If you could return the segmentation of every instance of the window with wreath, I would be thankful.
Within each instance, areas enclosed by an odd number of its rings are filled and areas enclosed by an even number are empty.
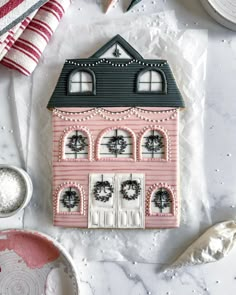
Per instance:
[[[113,129],[108,131],[104,134],[100,140],[99,149],[99,158],[111,158],[115,159],[128,158],[133,158],[133,139],[132,135],[128,130],[120,129]]]
[[[91,94],[95,92],[95,78],[94,74],[91,70],[85,69],[87,70],[77,70],[72,72],[69,78],[69,83],[68,87],[69,93],[73,94]]]
[[[144,133],[144,134],[142,138],[141,147],[141,155],[143,159],[161,159],[166,158],[166,141],[164,136],[163,133],[158,130],[149,130]]]
[[[64,146],[64,158],[67,159],[88,159],[89,147],[88,137],[86,133],[81,130],[72,130],[72,131],[68,133],[65,139]]]
[[[141,72],[138,77],[137,88],[138,92],[165,92],[165,88],[166,86],[165,82],[164,75],[162,72],[155,70],[148,70]]]
[[[59,212],[79,212],[81,207],[81,195],[78,188],[74,187],[66,187],[62,189],[59,195]]]
[[[151,200],[150,209],[151,207],[151,214],[160,213],[172,213],[173,203],[172,199],[173,200],[171,192],[167,188],[163,187],[159,188],[152,193]]]

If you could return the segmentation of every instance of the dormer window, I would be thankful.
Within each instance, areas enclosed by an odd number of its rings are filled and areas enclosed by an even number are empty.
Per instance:
[[[71,94],[89,94],[87,95],[95,94],[95,77],[94,73],[90,70],[86,69],[81,69],[73,71],[70,75],[69,78],[68,92]]]
[[[141,72],[138,77],[137,84],[137,90],[138,92],[153,93],[165,93],[166,91],[166,82],[165,77],[163,72],[159,70],[152,70],[148,69]]]

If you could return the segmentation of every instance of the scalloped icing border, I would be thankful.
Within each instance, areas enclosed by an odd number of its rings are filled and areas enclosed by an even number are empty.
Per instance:
[[[126,161],[136,161],[136,136],[134,132],[129,128],[122,126],[116,126],[112,127],[109,127],[101,131],[98,136],[96,141],[95,148],[95,160],[98,161],[119,161],[117,162]],[[115,129],[122,130],[128,131],[132,138],[133,149],[132,147],[133,156],[129,158],[118,158],[100,157],[100,144],[103,137],[107,132],[114,130],[117,130]]]
[[[145,214],[146,216],[150,216],[169,217],[173,217],[177,215],[178,208],[177,199],[175,194],[174,191],[171,186],[164,182],[160,182],[155,184],[150,187],[149,188],[146,195]],[[157,189],[161,189],[159,188],[165,188],[169,192],[172,199],[172,208],[171,213],[152,213],[151,210],[150,202],[151,202],[152,195]]]
[[[160,126],[152,125],[151,125],[143,128],[141,132],[140,132],[138,136],[137,155],[137,160],[140,161],[148,161],[153,162],[151,161],[158,162],[166,162],[171,160],[171,141],[169,136],[168,135],[168,131]],[[146,133],[147,132],[151,130],[154,130],[160,133],[161,133],[164,138],[165,148],[165,157],[163,158],[143,158],[142,155],[142,142],[143,138]]]
[[[63,133],[60,138],[59,145],[59,154],[58,161],[60,162],[62,161],[75,162],[92,161],[92,152],[93,140],[92,136],[90,132],[86,127],[80,126],[70,126],[63,131]],[[81,158],[73,159],[65,158],[65,143],[66,139],[70,132],[74,131],[77,130],[83,133],[87,136],[88,140],[88,157],[86,158]]]
[[[73,122],[84,122],[91,119],[95,116],[98,115],[104,119],[109,121],[118,122],[129,118],[133,115],[142,120],[152,123],[160,123],[172,120],[177,116],[177,109],[158,111],[144,110],[140,108],[136,107],[119,112],[114,112],[107,110],[103,108],[94,108],[90,110],[79,112],[67,112],[57,109],[53,109],[53,114],[63,120]],[[169,117],[157,120],[155,119],[151,119],[144,116],[141,114],[159,114],[157,113],[167,114],[171,114]],[[85,113],[91,114],[89,115],[79,119],[68,117],[66,116],[81,115]],[[125,115],[123,117],[115,118],[107,116],[106,114],[116,115],[120,115],[121,113]]]
[[[56,190],[53,196],[53,209],[54,215],[85,215],[86,210],[85,199],[85,191],[81,185],[75,182],[65,181],[67,182],[63,182]],[[67,188],[68,187],[72,187],[78,190],[80,194],[80,207],[79,211],[75,212],[63,212],[59,211],[59,209],[60,195],[63,189]]]

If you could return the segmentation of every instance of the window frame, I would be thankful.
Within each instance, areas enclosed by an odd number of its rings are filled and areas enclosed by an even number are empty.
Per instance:
[[[70,95],[82,96],[83,95],[96,95],[96,80],[95,73],[91,70],[87,68],[79,67],[75,69],[69,74],[69,75],[67,83],[67,94]],[[78,73],[76,72],[86,72],[90,74],[92,79],[91,85],[92,83],[92,91],[76,92],[71,92],[71,80],[74,74]],[[79,83],[83,83],[83,82],[77,82]]]
[[[76,182],[65,182],[60,185],[57,188],[54,195],[54,213],[61,215],[84,215],[86,214],[85,201],[85,192],[82,186]],[[63,190],[71,187],[79,191],[80,197],[79,211],[74,211],[70,212],[62,211],[59,210],[60,205],[60,196]]]
[[[120,162],[129,161],[136,161],[136,136],[134,132],[129,128],[122,126],[112,126],[114,127],[109,127],[102,130],[98,135],[95,147],[95,160],[98,161],[116,161]],[[132,156],[130,157],[124,158],[126,157],[122,158],[116,157],[118,158],[108,157],[101,157],[100,154],[100,145],[104,135],[109,132],[117,129],[119,130],[123,130],[129,133],[131,137],[132,141]]]
[[[77,162],[90,161],[92,160],[92,150],[93,146],[92,137],[89,130],[86,128],[82,126],[75,126],[67,128],[66,128],[61,136],[59,144],[59,161]],[[65,146],[68,135],[72,132],[77,130],[82,133],[87,137],[88,147],[88,154],[86,158],[66,158],[65,153]]]
[[[146,161],[165,162],[170,160],[170,147],[171,149],[170,139],[166,130],[165,130],[160,126],[148,126],[144,128],[139,135],[138,140],[138,160],[141,161]],[[143,139],[146,133],[153,130],[156,131],[162,135],[164,144],[164,152],[165,150],[164,157],[162,158],[144,158],[143,155],[143,150],[142,145]]]
[[[143,94],[167,94],[167,82],[165,74],[161,69],[154,68],[152,67],[148,67],[148,68],[141,70],[138,74],[136,82],[136,93]],[[162,90],[159,91],[139,90],[139,84],[144,82],[140,82],[140,80],[143,74],[145,74],[147,72],[152,72],[150,71],[154,71],[160,74],[162,79]],[[146,82],[152,84],[152,81],[148,82]]]
[[[157,183],[149,187],[149,188],[147,192],[145,210],[145,215],[150,217],[154,216],[165,217],[172,217],[177,215],[177,209],[178,211],[176,196],[171,186],[170,186],[166,183]],[[151,206],[152,198],[154,193],[160,189],[164,189],[167,190],[169,194],[172,201],[172,205],[171,208],[170,213],[165,213],[159,212],[155,213],[151,212]]]

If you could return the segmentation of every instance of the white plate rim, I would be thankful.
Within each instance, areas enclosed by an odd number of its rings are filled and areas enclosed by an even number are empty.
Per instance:
[[[210,1],[211,0],[200,0],[203,6],[209,14],[211,16],[219,23],[224,26],[232,30],[236,31],[236,20],[235,18],[235,22],[233,22],[225,16],[222,14],[220,12],[216,7],[214,7]]]
[[[52,237],[47,234],[44,233],[36,230],[28,229],[19,229],[9,228],[11,229],[6,229],[0,230],[0,234],[2,234],[13,231],[15,232],[19,232],[31,234],[36,234],[45,238],[55,246],[63,255],[66,258],[70,265],[74,273],[75,278],[76,282],[77,295],[81,294],[80,293],[79,291],[78,278],[78,274],[76,270],[76,268],[71,256],[70,255],[66,249],[58,242]]]

